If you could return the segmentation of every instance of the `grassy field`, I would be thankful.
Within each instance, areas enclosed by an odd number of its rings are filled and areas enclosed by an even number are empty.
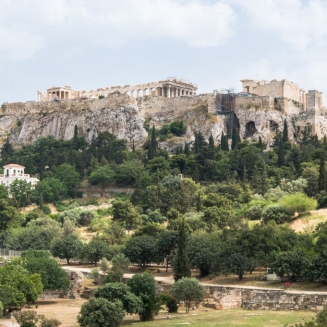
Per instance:
[[[137,315],[132,315],[126,316],[122,326],[133,325],[141,327],[170,327],[188,325],[195,327],[210,327],[214,326],[223,327],[237,326],[248,327],[281,327],[287,324],[294,324],[306,320],[310,320],[315,316],[315,312],[296,311],[298,312],[280,311],[249,311],[240,309],[226,310],[218,311],[201,307],[185,315],[184,309],[181,308],[179,313],[175,314],[169,314],[166,312],[161,312],[154,322],[140,322]],[[59,299],[51,301],[39,301],[38,309],[32,308],[30,310],[35,310],[40,314],[44,314],[46,317],[59,319],[62,323],[61,327],[78,327],[76,319],[81,306],[86,300],[73,300]]]

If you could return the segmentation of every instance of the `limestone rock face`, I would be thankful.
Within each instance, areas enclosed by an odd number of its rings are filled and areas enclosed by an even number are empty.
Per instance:
[[[74,133],[74,126],[77,125],[79,130],[79,134],[84,136],[89,143],[93,136],[97,136],[101,132],[107,131],[115,135],[120,139],[125,139],[129,141],[134,140],[136,144],[144,142],[147,136],[147,132],[143,127],[144,119],[137,106],[124,106],[113,109],[99,109],[94,111],[86,109],[79,111],[53,112],[45,114],[28,114],[24,116],[6,116],[0,119],[0,134],[3,138],[8,131],[11,135],[10,140],[15,145],[19,145],[31,143],[41,137],[52,135],[56,138],[61,138],[68,140],[72,138]],[[17,126],[17,121],[21,121],[21,126]]]

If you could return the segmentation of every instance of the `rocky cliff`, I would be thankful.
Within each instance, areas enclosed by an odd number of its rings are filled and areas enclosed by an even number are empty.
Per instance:
[[[275,135],[283,130],[283,121],[287,121],[289,128],[289,139],[293,139],[294,134],[310,120],[288,115],[282,111],[257,107],[235,109],[235,113],[217,114],[216,94],[204,94],[196,96],[184,96],[176,98],[150,97],[148,96],[136,99],[124,94],[115,94],[105,99],[87,100],[80,99],[68,100],[57,102],[35,102],[6,104],[2,108],[3,114],[0,119],[0,138],[3,142],[8,135],[15,146],[31,143],[43,136],[53,135],[55,138],[72,139],[74,131],[74,125],[78,126],[79,134],[84,136],[89,141],[100,132],[108,131],[121,139],[125,139],[129,142],[133,140],[137,146],[143,145],[147,138],[147,132],[144,127],[145,120],[159,128],[164,124],[179,120],[185,121],[188,127],[186,134],[182,137],[175,137],[159,144],[161,148],[174,149],[177,145],[194,140],[194,132],[200,131],[207,139],[211,135],[218,144],[222,133],[230,133],[233,127],[239,127],[241,139],[257,139],[261,137],[265,142],[270,143]]]

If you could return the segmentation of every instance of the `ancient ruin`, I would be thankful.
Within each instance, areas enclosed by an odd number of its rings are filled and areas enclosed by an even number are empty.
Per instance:
[[[52,135],[56,138],[71,139],[74,133],[74,126],[78,125],[79,133],[89,142],[101,132],[106,131],[141,147],[147,139],[148,134],[144,127],[145,120],[158,128],[175,120],[184,120],[188,127],[185,135],[177,139],[172,143],[159,142],[159,147],[174,151],[177,145],[193,141],[195,132],[201,131],[206,139],[212,135],[216,143],[220,142],[222,133],[231,135],[233,128],[239,130],[242,139],[256,140],[260,138],[267,144],[273,144],[274,137],[283,130],[284,122],[288,123],[289,139],[292,143],[299,141],[305,128],[309,125],[312,132],[320,139],[327,135],[327,116],[323,101],[323,94],[315,90],[305,91],[296,84],[285,80],[260,81],[250,80],[242,80],[242,93],[231,90],[223,90],[210,93],[197,94],[197,85],[175,78],[169,78],[162,81],[131,86],[127,85],[87,91],[74,90],[70,86],[49,88],[46,92],[39,92],[39,101],[33,101],[2,104],[2,115],[0,119],[0,142],[4,142],[10,133],[11,143],[16,146],[31,143],[41,137]]]
[[[152,82],[144,84],[116,86],[81,91],[72,89],[70,86],[60,87],[51,87],[45,92],[37,91],[38,97],[38,101],[44,101],[61,100],[81,98],[88,99],[96,99],[108,96],[110,94],[117,92],[127,94],[131,97],[140,97],[148,95],[151,96],[160,96],[168,98],[173,97],[195,95],[198,88],[195,84],[175,78],[169,78],[165,80],[157,82]]]

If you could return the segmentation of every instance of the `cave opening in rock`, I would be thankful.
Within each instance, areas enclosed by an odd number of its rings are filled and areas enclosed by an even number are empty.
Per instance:
[[[278,133],[278,131],[279,125],[274,121],[270,120],[269,123],[269,127],[271,132]]]
[[[247,123],[245,127],[246,127],[245,136],[245,138],[251,137],[255,134],[257,130],[256,131],[255,123],[252,121],[251,121]]]

